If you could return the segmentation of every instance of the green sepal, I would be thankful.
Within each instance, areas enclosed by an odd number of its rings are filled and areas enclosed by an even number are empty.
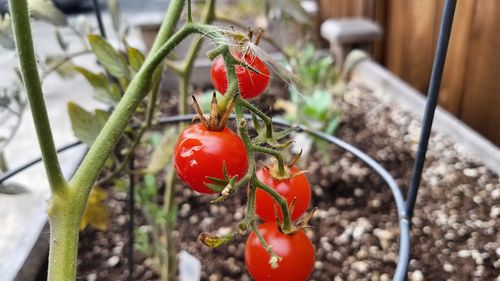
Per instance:
[[[275,149],[283,149],[288,147],[291,145],[292,141],[288,141],[283,143],[279,142],[282,139],[288,136],[295,131],[297,127],[296,126],[292,126],[292,127],[286,129],[278,132],[273,132],[273,134],[272,138],[268,138],[266,135],[266,128],[262,127],[258,129],[256,127],[257,133],[258,135],[254,138],[252,139],[252,143],[255,145],[259,145],[266,144],[270,146]]]

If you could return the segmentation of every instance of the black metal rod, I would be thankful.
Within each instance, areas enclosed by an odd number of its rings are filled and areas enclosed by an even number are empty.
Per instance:
[[[456,0],[446,0],[442,16],[441,23],[431,76],[426,103],[423,119],[419,145],[411,177],[407,199],[407,206],[406,211],[410,221],[413,214],[415,204],[420,183],[431,131],[435,109],[437,105],[440,85],[445,62],[446,56],[453,20],[456,4]]]
[[[128,272],[129,270],[128,280],[131,281],[133,280],[134,256],[133,258],[135,238],[134,233],[134,217],[135,195],[135,180],[134,173],[129,173],[129,181],[130,179],[129,188],[129,192],[128,209],[129,213],[128,232],[129,239],[128,244]],[[129,167],[132,172],[134,169],[134,162],[135,158],[134,159],[133,153],[129,163]]]
[[[95,11],[97,21],[99,30],[103,38],[107,38],[106,33],[102,19],[102,15],[101,10],[99,5],[98,0],[93,0],[94,11]]]
[[[18,173],[42,161],[42,157],[38,157],[24,164],[1,175],[0,176],[0,184],[1,184],[5,181],[14,176]],[[59,153],[74,147],[83,144],[79,141],[74,142],[61,147],[57,149],[57,153]]]

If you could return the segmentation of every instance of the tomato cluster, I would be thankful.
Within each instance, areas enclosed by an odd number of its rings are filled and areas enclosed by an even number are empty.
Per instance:
[[[202,124],[193,124],[184,129],[179,136],[174,153],[174,163],[177,174],[189,187],[198,192],[208,194],[215,193],[211,186],[236,177],[238,181],[246,174],[249,166],[247,147],[240,137],[223,124],[215,129],[209,126],[210,122],[201,117]],[[270,247],[266,249],[256,233],[252,232],[248,237],[245,248],[245,263],[250,274],[256,281],[305,281],[310,275],[314,266],[314,247],[302,228],[297,228],[285,235],[277,221],[283,221],[283,214],[273,198],[265,190],[257,189],[255,196],[255,213],[266,222],[257,227],[262,237]],[[310,186],[306,177],[296,166],[287,167],[285,173],[277,173],[274,166],[260,168],[255,174],[258,180],[278,193],[284,198],[290,211],[290,219],[295,220],[304,214],[309,206],[311,198]],[[257,71],[252,70],[240,65],[235,65],[236,75],[238,80],[240,95],[244,98],[253,98],[264,91],[269,81],[269,71],[262,61],[257,57],[251,57],[245,55],[242,60]],[[211,70],[211,76],[214,86],[219,92],[224,93],[227,89],[228,85],[224,60],[220,57],[214,60]],[[270,248],[275,257],[276,261],[270,262]],[[210,116],[218,120],[219,116]]]

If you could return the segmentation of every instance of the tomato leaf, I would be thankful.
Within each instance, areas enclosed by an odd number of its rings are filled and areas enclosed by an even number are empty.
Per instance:
[[[127,55],[130,65],[135,72],[138,72],[144,61],[144,56],[138,49],[131,47],[130,46],[127,50]]]
[[[109,113],[102,110],[95,110],[95,113],[89,112],[73,102],[68,102],[68,110],[71,123],[75,136],[80,140],[90,146],[92,144],[102,128],[109,117]]]
[[[108,193],[103,189],[97,186],[93,187],[90,193],[86,208],[83,215],[80,226],[81,231],[85,229],[89,225],[97,229],[102,231],[106,231],[109,224],[109,212],[107,207],[102,202],[108,197]]]
[[[121,92],[120,88],[117,84],[110,82],[106,76],[102,73],[97,74],[90,71],[82,67],[74,66],[73,69],[83,75],[96,91],[94,97],[98,100],[110,104],[116,104],[120,101],[121,97]]]
[[[64,57],[52,56],[48,55],[50,56],[46,56],[45,60],[45,64],[49,67],[56,67],[55,70],[58,75],[62,78],[67,79],[65,78],[70,78],[74,76],[74,66],[69,59],[66,62]]]
[[[96,56],[99,62],[108,70],[110,74],[117,78],[127,78],[129,74],[127,64],[122,54],[116,50],[105,40],[101,36],[97,35],[88,35],[88,40],[90,44],[92,49]]]
[[[218,237],[218,236],[207,233],[201,233],[199,237],[200,241],[205,245],[208,247],[213,248],[215,248],[230,240],[232,240],[225,237]]]
[[[162,138],[161,142],[157,145],[153,153],[146,169],[147,173],[152,173],[154,174],[165,168],[172,158],[174,152],[175,142],[177,141],[177,137],[176,137],[178,133],[176,128],[171,127],[165,131]]]

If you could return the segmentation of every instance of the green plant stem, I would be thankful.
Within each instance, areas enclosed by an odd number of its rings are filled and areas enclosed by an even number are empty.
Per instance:
[[[250,185],[249,189],[247,202],[246,205],[246,212],[245,219],[240,223],[239,228],[242,230],[246,230],[255,219],[255,209],[256,191],[257,187],[255,186]]]
[[[47,211],[51,222],[51,233],[49,262],[48,281],[76,280],[76,265],[79,225],[85,208],[89,193],[107,158],[116,144],[132,115],[150,86],[151,79],[157,67],[168,53],[182,40],[190,34],[198,31],[196,25],[187,25],[171,36],[164,36],[169,40],[149,54],[139,72],[132,81],[120,102],[80,165],[71,181],[68,194],[59,195],[55,193]],[[165,33],[174,28],[177,21],[172,21],[171,19],[179,18],[182,6],[173,4],[183,2],[179,0],[171,2],[179,16],[169,10],[170,20],[165,21],[171,26],[161,26]],[[10,1],[16,3],[24,3],[26,24],[29,29],[29,22],[26,1]],[[31,64],[36,74],[36,65],[34,59]],[[30,37],[28,43],[23,46],[33,46]],[[43,159],[46,164],[48,159]]]
[[[142,99],[149,89],[151,80],[157,67],[176,45],[190,34],[195,33],[207,34],[213,38],[219,35],[208,26],[193,23],[187,24],[169,38],[167,42],[154,53],[150,53],[138,73],[133,79],[115,110],[111,115],[72,178],[70,185],[71,217],[62,224],[62,228],[69,228],[73,227],[72,223],[79,224],[85,208],[89,193],[107,158],[113,150],[121,135]],[[49,259],[49,268],[56,268],[53,270],[49,270],[49,280],[75,280],[76,272],[69,272],[63,268],[71,268],[76,261],[76,252],[75,255],[67,259],[61,264],[53,265],[51,256]],[[50,245],[55,251],[54,256],[59,256],[60,252],[72,247],[72,243],[79,238],[70,235],[55,245]],[[54,213],[58,212],[57,204],[49,207]]]
[[[171,0],[164,18],[157,35],[150,50],[150,54],[157,52],[166,41],[171,37],[175,30],[176,26],[179,21],[182,11],[185,0]]]
[[[252,229],[255,233],[260,241],[262,245],[270,256],[270,262],[272,267],[276,267],[277,262],[280,260],[280,257],[273,252],[272,248],[263,237],[258,228],[255,221],[251,221],[250,225]]]
[[[178,72],[179,76],[179,114],[188,114],[188,105],[189,87],[191,80],[191,75],[195,60],[203,43],[203,37],[198,37],[193,39],[192,43],[184,59],[184,61]],[[215,6],[216,0],[208,0],[204,7],[201,23],[206,24],[210,23],[214,20]],[[188,12],[188,16],[192,13]],[[190,3],[190,0],[187,2]]]
[[[271,196],[278,204],[282,212],[283,216],[283,222],[282,229],[284,233],[288,233],[292,231],[292,225],[286,199],[273,189],[263,183],[259,181],[255,175],[255,167],[254,152],[259,150],[255,150],[260,147],[253,145],[249,136],[248,131],[246,127],[246,122],[243,115],[243,105],[238,98],[235,108],[236,118],[237,120],[238,132],[244,143],[247,149],[248,157],[250,161],[249,169],[247,173],[251,173],[252,177],[249,185],[253,188],[260,188]],[[247,216],[251,216],[253,218],[255,211],[254,207],[250,206],[247,206]],[[276,159],[282,158],[281,154],[276,153],[280,155]],[[263,153],[267,153],[267,151]]]
[[[19,58],[23,80],[27,92],[30,105],[41,152],[52,193],[65,193],[67,190],[67,184],[62,174],[53,139],[39,77],[33,45],[27,1],[25,0],[9,0],[9,5],[12,18],[12,22],[17,51]]]
[[[270,187],[260,181],[255,177],[252,183],[270,195],[278,204],[279,205],[283,215],[283,220],[282,229],[283,233],[288,234],[292,232],[292,225],[286,199],[281,196],[277,191]]]
[[[143,97],[148,91],[153,73],[164,57],[182,40],[191,33],[198,32],[199,25],[190,24],[185,26],[176,33],[155,53],[147,57],[145,62],[128,87],[123,97],[99,134],[71,181],[71,186],[77,189],[81,198],[86,198],[90,189],[100,172],[98,168],[102,166],[120,137],[127,124]]]
[[[233,98],[234,94],[239,92],[239,86],[236,74],[235,65],[235,60],[230,53],[228,46],[222,46],[225,48],[221,49],[223,58],[225,63],[226,73],[228,80],[228,87],[225,95],[221,103],[219,103],[219,112],[222,113],[226,111],[226,108],[232,98]],[[237,103],[238,105],[238,98]]]
[[[191,0],[186,0],[187,2],[187,22],[190,23],[192,22],[192,13],[191,4]]]
[[[161,266],[162,270],[162,280],[175,280],[176,264],[176,255],[175,246],[172,240],[171,233],[173,226],[169,220],[164,226],[164,231],[162,245],[166,252],[164,257],[164,261]],[[174,165],[169,165],[165,179],[165,186],[163,211],[168,217],[174,210],[174,186],[175,176]]]
[[[272,119],[265,114],[256,107],[249,102],[244,99],[240,97],[238,97],[240,103],[246,108],[253,113],[260,117],[261,119],[264,123],[266,127],[266,137],[268,138],[272,138],[273,136]]]
[[[273,149],[256,145],[253,145],[249,148],[256,152],[267,154],[275,157],[278,163],[278,173],[281,177],[282,176],[286,175],[285,168],[284,158],[282,154],[280,152]]]
[[[48,281],[69,280],[76,280],[76,271],[79,233],[80,229],[79,210],[74,209],[70,203],[75,199],[69,194],[61,197],[59,194],[53,194],[48,210],[50,225],[50,245],[49,256]]]

